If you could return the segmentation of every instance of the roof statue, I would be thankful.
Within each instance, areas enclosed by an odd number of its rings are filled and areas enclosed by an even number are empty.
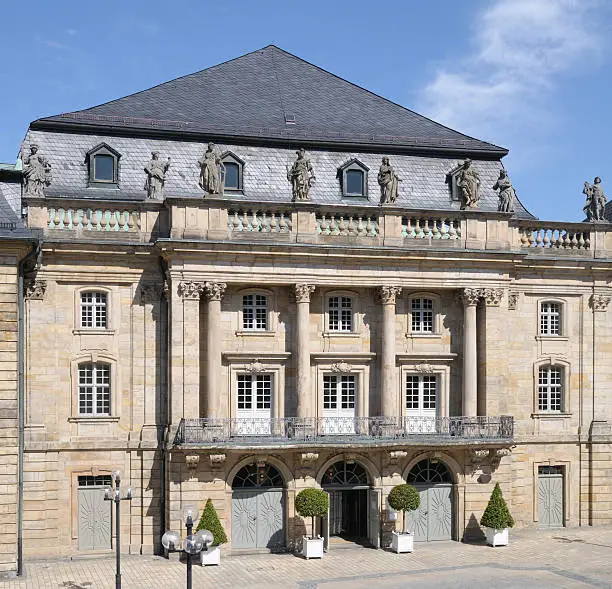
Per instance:
[[[214,143],[209,143],[206,151],[202,157],[198,162],[200,169],[199,186],[203,189],[205,193],[213,195],[218,195],[223,193],[223,184],[222,179],[223,165]]]
[[[30,154],[23,159],[23,182],[24,196],[44,197],[44,187],[51,185],[51,166],[47,160],[38,152],[39,148],[35,143],[30,146]]]
[[[163,199],[163,192],[165,181],[165,176],[170,166],[170,156],[166,162],[161,162],[159,159],[159,152],[154,151],[150,153],[152,158],[145,167],[144,170],[147,176],[144,187],[147,193],[147,197],[151,199]]]
[[[396,202],[398,194],[398,184],[402,181],[395,172],[393,166],[391,166],[389,158],[385,156],[382,159],[382,163],[379,169],[378,177],[377,177],[381,192],[380,204],[391,204]]]
[[[498,207],[498,211],[503,212],[508,212],[513,213],[514,211],[515,191],[511,181],[505,169],[501,169],[497,180],[492,188],[499,191],[498,195],[499,199]]]
[[[470,159],[466,159],[460,169],[457,175],[457,186],[459,190],[459,195],[461,199],[461,209],[472,208],[477,208],[480,196],[479,192],[480,184],[479,176]]]
[[[589,185],[589,183],[585,180],[583,192],[586,196],[586,202],[583,209],[589,222],[605,222],[604,212],[607,199],[603,192],[601,185],[601,180],[599,177],[595,177],[593,185]]]
[[[293,201],[305,201],[310,200],[309,193],[310,188],[315,179],[314,171],[311,162],[305,156],[305,150],[302,148],[296,152],[297,158],[291,168],[287,167],[287,180],[292,184]]]

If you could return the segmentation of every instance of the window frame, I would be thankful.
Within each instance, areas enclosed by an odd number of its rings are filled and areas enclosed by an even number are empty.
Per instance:
[[[72,422],[85,422],[89,421],[102,422],[115,422],[119,421],[121,412],[121,407],[118,401],[118,393],[120,378],[118,373],[119,369],[116,357],[105,351],[82,352],[71,360],[71,414],[67,421]],[[110,414],[81,414],[79,401],[80,399],[80,380],[79,367],[85,364],[101,364],[108,365],[109,369],[110,389]],[[101,429],[99,435],[109,435],[109,431]]]
[[[77,372],[78,376],[77,393],[78,416],[87,418],[108,417],[112,416],[111,365],[105,362],[82,362],[78,365]],[[91,403],[92,411],[88,412],[82,411],[83,393],[82,389],[91,388]],[[82,382],[82,371],[88,368],[91,370],[91,383]],[[98,412],[98,406],[101,400],[103,404],[108,403],[108,411]]]
[[[353,158],[341,166],[338,170],[337,175],[340,181],[340,185],[342,196],[343,198],[356,199],[368,199],[368,178],[369,167],[356,158]],[[363,188],[362,193],[349,193],[348,188],[347,173],[351,171],[360,171],[363,175]]]
[[[571,367],[569,363],[564,360],[554,356],[551,356],[534,363],[533,370],[533,408],[532,417],[567,417],[571,415]],[[561,393],[560,410],[540,409],[539,397],[540,391],[540,370],[546,369],[550,370],[554,368],[559,369],[561,374]],[[550,402],[546,405],[550,408]]]
[[[79,316],[79,324],[78,328],[82,330],[107,330],[109,323],[109,293],[103,290],[84,290],[79,291],[79,307],[80,311]],[[90,303],[84,303],[83,297],[87,295],[92,295],[95,297],[101,295],[105,298],[103,305],[95,300]],[[90,306],[92,310],[91,313],[92,325],[84,325],[84,309]],[[96,311],[99,307],[104,309],[104,325],[96,325],[97,315]]]
[[[265,294],[256,292],[242,293],[242,309],[240,330],[247,332],[268,332],[270,327],[269,322],[269,297]],[[264,326],[259,328],[258,323],[262,321],[261,314],[262,308],[264,311],[263,315]],[[246,297],[250,297],[254,300],[249,304],[245,303]],[[258,303],[258,297],[265,299],[265,304]],[[250,319],[251,326],[245,325]]]
[[[263,337],[271,337],[275,335],[277,330],[277,310],[277,301],[276,292],[272,290],[257,288],[247,288],[236,291],[236,295],[235,304],[238,309],[237,320],[235,335],[237,336],[254,337],[258,336]],[[261,295],[267,297],[267,329],[244,329],[244,314],[243,297],[248,295]]]
[[[74,290],[74,309],[73,334],[77,335],[94,334],[100,334],[113,335],[115,332],[115,326],[114,309],[120,307],[115,305],[116,302],[114,298],[116,295],[115,290],[107,287],[92,284],[80,286]],[[106,328],[94,327],[82,327],[81,304],[81,293],[98,292],[106,294],[107,300],[107,306],[106,317],[107,321]]]
[[[440,311],[441,305],[439,294],[423,291],[408,294],[405,311],[407,316],[407,337],[422,338],[441,338],[441,315]],[[413,301],[417,299],[427,299],[432,301],[432,331],[413,331]]]
[[[85,162],[88,172],[88,187],[95,188],[119,188],[120,168],[119,161],[120,163],[121,154],[106,143],[100,143],[86,153]],[[100,155],[113,157],[113,179],[109,181],[95,178],[95,158]]]
[[[237,194],[244,193],[244,170],[245,162],[239,157],[231,151],[225,151],[220,157],[223,167],[227,162],[238,166],[238,188],[227,188],[225,185],[225,170],[223,173],[223,191],[232,194]]]
[[[353,335],[358,334],[357,325],[357,321],[356,302],[357,298],[354,293],[343,291],[333,291],[331,292],[325,293],[325,324],[324,332],[329,335]],[[350,299],[351,303],[350,312],[350,329],[332,329],[331,324],[331,310],[330,303],[333,298],[344,299]],[[340,306],[337,311],[339,314],[338,319],[340,325],[342,321],[342,307]]]
[[[407,376],[421,375],[426,376],[436,376],[437,380],[436,417],[441,418],[451,416],[451,396],[450,392],[451,374],[451,367],[456,360],[456,354],[437,355],[433,354],[428,358],[424,358],[417,354],[400,354],[396,357],[399,364],[400,385],[399,404],[398,411],[401,416],[406,416],[407,394]]]
[[[565,309],[566,305],[564,301],[557,299],[546,298],[544,299],[538,299],[537,304],[537,321],[538,319],[537,333],[539,337],[556,339],[566,337],[567,325],[566,327]],[[543,305],[558,305],[558,323],[559,321],[558,333],[544,332],[542,326],[543,317],[546,316],[550,317],[553,315],[547,311],[546,315],[543,310]]]

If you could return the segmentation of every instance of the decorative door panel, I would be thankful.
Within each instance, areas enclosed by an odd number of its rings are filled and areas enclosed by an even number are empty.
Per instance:
[[[427,519],[428,541],[452,539],[452,486],[435,486],[428,489],[428,510]]]
[[[420,496],[420,504],[418,509],[414,511],[405,513],[407,519],[406,523],[407,531],[413,533],[415,541],[427,541],[428,537],[427,531],[428,527],[428,488],[420,487],[416,487]]]
[[[78,546],[79,550],[102,550],[111,548],[111,510],[112,502],[104,501],[104,495],[105,489],[101,487],[94,487],[90,488],[78,488]]]
[[[564,505],[563,498],[564,491],[563,486],[563,474],[539,474],[538,485],[538,510],[540,527],[555,528],[563,527],[564,523],[564,518],[563,509]]]
[[[241,490],[233,492],[232,503],[232,547],[237,549],[242,548],[257,548],[257,491],[251,491]]]
[[[380,548],[380,490],[374,489],[370,489],[368,492],[368,542],[375,548]]]
[[[277,548],[283,546],[285,541],[284,532],[284,499],[282,490],[251,491],[245,490],[234,490],[232,500],[232,547],[238,549],[252,549]]]

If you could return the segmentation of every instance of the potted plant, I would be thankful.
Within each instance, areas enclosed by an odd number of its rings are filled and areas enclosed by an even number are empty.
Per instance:
[[[312,522],[311,531],[311,537],[303,536],[302,554],[306,559],[315,558],[322,558],[323,554],[323,539],[319,536],[315,537],[315,517],[323,517],[327,514],[329,506],[328,495],[322,489],[308,488],[299,492],[295,500],[295,507],[298,514],[303,517],[310,517]]]
[[[508,529],[514,526],[514,520],[510,513],[501,491],[499,483],[496,483],[487,506],[480,520],[480,525],[484,527],[488,544],[494,547],[508,545]]]
[[[392,532],[392,548],[396,553],[407,552],[413,552],[414,548],[414,537],[412,533],[408,532],[406,528],[407,520],[406,513],[418,509],[420,505],[420,496],[415,487],[409,484],[401,484],[392,488],[388,497],[388,502],[391,508],[397,511],[401,511],[403,515],[403,531],[399,533],[395,531]]]
[[[211,499],[209,498],[207,501],[199,522],[196,528],[196,532],[205,529],[210,531],[213,535],[213,543],[209,549],[201,551],[201,565],[220,565],[220,545],[227,543],[227,537],[223,528]]]

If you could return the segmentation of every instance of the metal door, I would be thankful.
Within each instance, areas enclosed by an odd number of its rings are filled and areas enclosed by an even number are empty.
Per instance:
[[[563,527],[564,523],[563,511],[564,503],[563,499],[564,491],[564,484],[562,467],[539,467],[538,480],[538,509],[540,527],[553,528]]]
[[[78,488],[78,550],[102,550],[111,548],[111,512],[112,502],[104,500],[105,487],[97,486]]]
[[[263,491],[241,489],[233,491],[232,504],[232,547],[238,549],[261,549],[265,548],[274,549],[284,546],[284,498],[282,489],[267,490]]]
[[[368,493],[368,542],[375,548],[380,548],[380,490],[374,489],[370,489]]]
[[[452,523],[453,519],[452,500],[452,485],[437,485],[433,486],[415,485],[419,493],[421,501],[418,509],[407,514],[407,530],[413,533],[416,541],[431,541],[452,539]]]

